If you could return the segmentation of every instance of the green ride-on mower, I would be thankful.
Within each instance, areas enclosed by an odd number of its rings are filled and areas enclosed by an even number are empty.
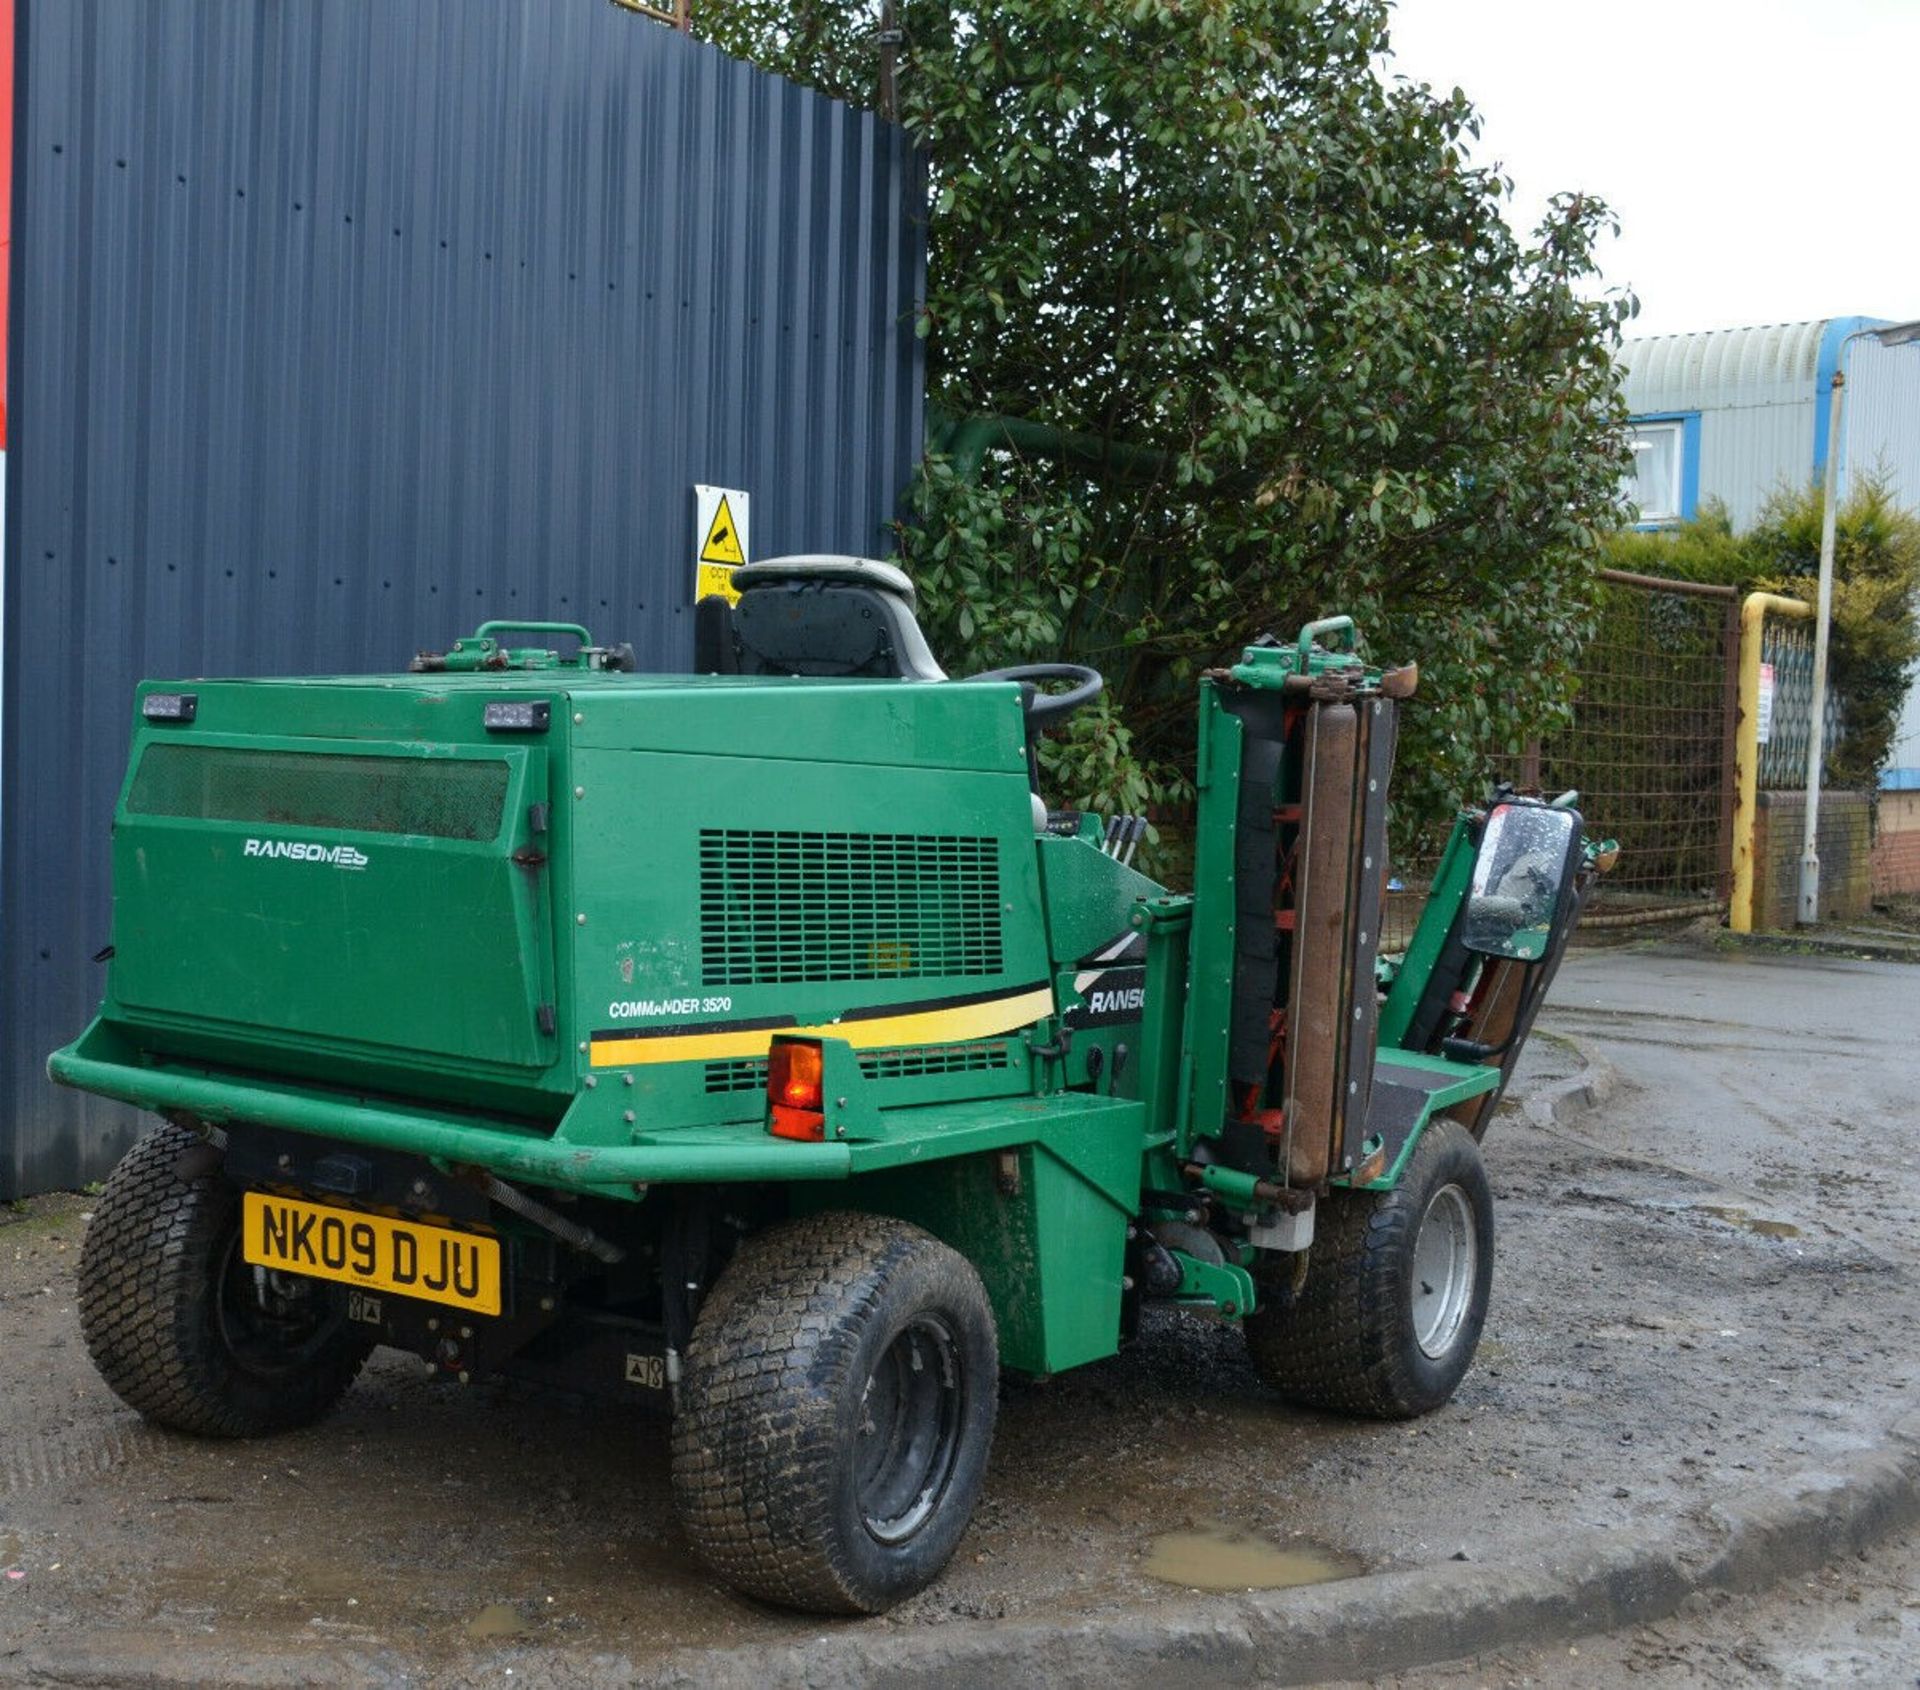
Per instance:
[[[1380,952],[1396,715],[1417,675],[1363,663],[1344,616],[1256,645],[1199,682],[1194,891],[1175,894],[1130,866],[1146,821],[1049,809],[1037,792],[1036,736],[1100,690],[1097,672],[1057,663],[948,680],[927,650],[902,573],[854,558],[791,558],[740,567],[738,603],[701,602],[696,675],[647,676],[570,624],[490,624],[400,676],[145,682],[115,820],[112,955],[99,1017],[49,1063],[55,1079],[159,1114],[98,1198],[79,1274],[84,1339],[111,1388],[154,1422],[207,1436],[249,1436],[313,1422],[333,1408],[376,1343],[411,1350],[454,1379],[504,1371],[670,1409],[674,1495],[687,1538],[721,1579],[766,1600],[821,1612],[878,1612],[934,1580],[955,1550],[985,1481],[1001,1369],[1042,1377],[1114,1355],[1153,1302],[1240,1324],[1260,1375],[1292,1402],[1368,1416],[1415,1416],[1448,1400],[1472,1360],[1489,1298],[1494,1214],[1478,1148],[1600,860],[1572,806],[1504,791],[1459,818],[1405,955]]]

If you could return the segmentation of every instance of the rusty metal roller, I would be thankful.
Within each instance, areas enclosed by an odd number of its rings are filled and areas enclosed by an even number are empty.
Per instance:
[[[1286,1122],[1288,1184],[1298,1187],[1316,1185],[1327,1176],[1343,1127],[1348,1048],[1346,1001],[1350,965],[1348,927],[1356,834],[1356,788],[1362,763],[1360,726],[1353,705],[1325,703],[1311,707],[1305,727],[1301,864],[1288,1022]]]

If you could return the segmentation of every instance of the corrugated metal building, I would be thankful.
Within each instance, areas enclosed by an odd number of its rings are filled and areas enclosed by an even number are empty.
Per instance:
[[[142,676],[390,670],[495,616],[577,620],[666,670],[690,661],[694,482],[751,491],[755,552],[878,549],[922,442],[922,361],[912,322],[924,269],[921,168],[902,133],[600,0],[278,0],[275,5],[21,0],[0,775],[0,1197],[102,1176],[133,1132],[130,1112],[47,1084],[45,1054],[85,1025],[101,986],[91,958],[109,934],[108,827],[126,753],[132,686]]]
[[[1633,492],[1645,527],[1695,516],[1703,500],[1724,502],[1737,529],[1751,524],[1772,492],[1815,482],[1826,473],[1831,381],[1849,335],[1887,320],[1856,316],[1790,324],[1708,331],[1631,340],[1622,352],[1637,467]],[[1888,347],[1867,336],[1845,347],[1847,391],[1838,461],[1842,499],[1854,474],[1869,470],[1885,473],[1899,501],[1920,512],[1920,343]],[[1885,785],[1920,788],[1920,685],[1910,694]]]

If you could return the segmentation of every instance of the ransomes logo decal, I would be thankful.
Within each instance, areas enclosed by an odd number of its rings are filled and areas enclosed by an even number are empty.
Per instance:
[[[1145,968],[1121,967],[1081,972],[1076,978],[1075,989],[1082,994],[1082,1002],[1068,1009],[1065,1019],[1071,1027],[1084,1028],[1124,1024],[1142,1019],[1145,1001]]]
[[[316,863],[349,870],[364,869],[370,860],[366,854],[349,845],[325,845],[317,842],[277,839],[248,838],[243,845],[243,857],[275,858],[298,862]]]

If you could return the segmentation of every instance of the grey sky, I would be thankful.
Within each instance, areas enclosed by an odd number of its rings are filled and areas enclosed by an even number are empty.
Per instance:
[[[1632,287],[1642,304],[1629,336],[1860,313],[1907,320],[1920,312],[1920,0],[1397,0],[1392,69],[1440,87],[1462,86],[1485,119],[1476,162],[1501,165],[1515,182],[1513,221],[1529,229],[1553,190],[1598,192],[1619,215],[1623,233],[1601,251],[1607,282]]]

